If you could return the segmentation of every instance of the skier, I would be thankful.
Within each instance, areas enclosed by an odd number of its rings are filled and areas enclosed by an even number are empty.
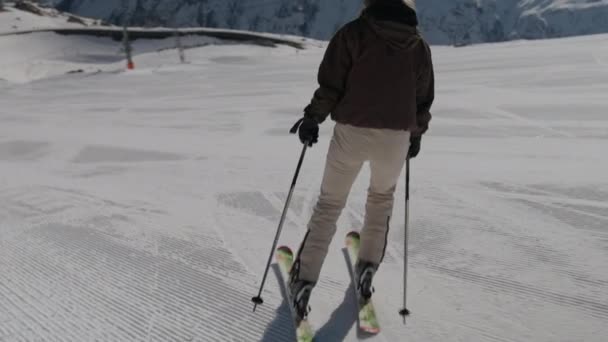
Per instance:
[[[407,158],[415,158],[420,150],[422,134],[426,132],[431,118],[430,109],[434,99],[434,76],[430,48],[416,29],[418,23],[414,0],[365,0],[361,16],[338,31],[329,44],[318,73],[319,86],[310,104],[304,109],[304,117],[296,123],[292,131],[297,130],[301,143],[312,145],[318,142],[319,126],[329,115],[336,123],[328,154],[319,198],[309,223],[307,232],[290,273],[289,285],[293,300],[292,304],[299,319],[307,318],[309,297],[318,279],[331,241],[336,231],[337,221],[345,205],[353,183],[365,162],[370,162],[371,176],[364,224],[361,234],[360,254],[355,269],[359,298],[368,299],[372,296],[372,279],[384,257],[397,182]]]

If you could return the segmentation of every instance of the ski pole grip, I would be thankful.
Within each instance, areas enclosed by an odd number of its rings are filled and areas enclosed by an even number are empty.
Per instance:
[[[295,134],[297,133],[299,128],[303,122],[304,120],[304,118],[298,120],[290,130],[290,134]]]

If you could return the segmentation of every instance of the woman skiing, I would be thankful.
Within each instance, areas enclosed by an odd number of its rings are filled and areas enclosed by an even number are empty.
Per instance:
[[[364,163],[369,161],[371,176],[359,256],[355,269],[358,295],[365,300],[372,297],[372,279],[384,257],[397,182],[407,158],[415,158],[420,151],[421,137],[426,131],[431,118],[430,109],[434,99],[434,77],[430,48],[416,29],[418,23],[414,0],[366,0],[362,15],[338,31],[329,44],[318,73],[319,87],[310,103],[305,109],[304,117],[294,127],[303,143],[311,146],[318,142],[319,126],[329,115],[336,123],[327,158],[320,194],[290,275],[290,286],[295,312],[301,320],[307,317],[310,294],[318,280],[328,248],[335,233],[337,221],[345,205],[352,186]]]

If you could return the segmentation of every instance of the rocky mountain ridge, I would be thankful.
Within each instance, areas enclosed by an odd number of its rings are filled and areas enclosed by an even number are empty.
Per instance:
[[[230,28],[301,35],[319,39],[327,39],[342,25],[357,16],[362,6],[362,0],[51,0],[51,4],[62,10],[85,16],[103,19],[114,24],[121,24],[127,21],[134,26],[201,26]],[[431,44],[462,45],[473,43],[494,42],[521,39],[542,39],[591,34],[608,32],[608,0],[419,0],[417,5],[421,24],[421,29]]]

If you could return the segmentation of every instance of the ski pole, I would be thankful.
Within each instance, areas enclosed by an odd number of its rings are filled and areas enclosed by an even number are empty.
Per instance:
[[[279,240],[287,213],[292,197],[303,162],[307,148],[308,148],[309,144],[305,142],[297,167],[285,205],[279,224],[272,247],[267,263],[265,271],[263,276],[261,285],[257,296],[252,298],[252,302],[255,304],[253,310],[254,313],[258,305],[262,305],[264,302],[261,296],[263,291],[272,261],[273,256]]]
[[[403,318],[403,322],[405,326],[406,323],[406,317],[411,314],[407,307],[407,291],[408,269],[408,265],[409,225],[409,210],[410,188],[410,159],[411,158],[407,157],[406,162],[406,174],[405,215],[405,226],[404,249],[404,267],[403,290],[403,309],[399,313]]]

